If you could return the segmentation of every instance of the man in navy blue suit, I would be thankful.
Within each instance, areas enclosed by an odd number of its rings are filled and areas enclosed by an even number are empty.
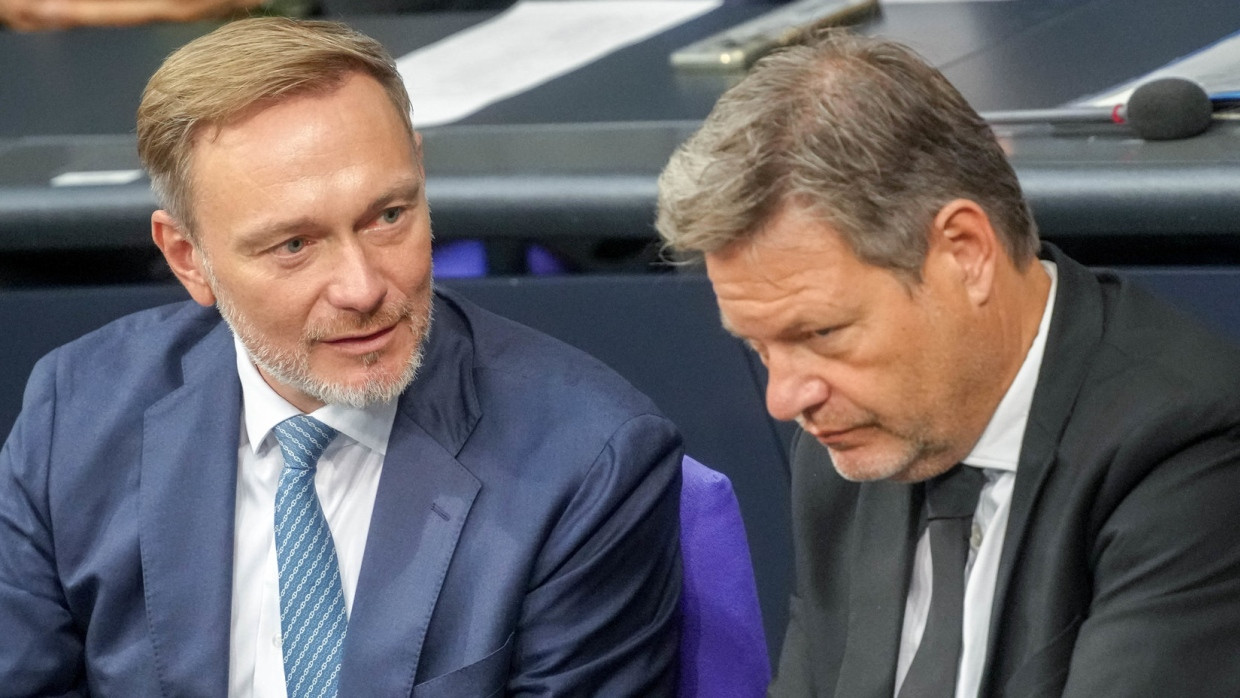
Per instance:
[[[429,218],[419,140],[411,126],[409,101],[391,58],[375,42],[339,25],[262,18],[229,24],[171,55],[149,83],[138,114],[139,151],[163,207],[152,215],[152,237],[194,300],[126,317],[46,356],[32,372],[21,415],[0,457],[0,696],[304,696],[294,679],[309,660],[326,696],[661,695],[674,686],[680,568],[678,541],[680,437],[649,401],[594,359],[431,287]],[[306,442],[285,437],[301,428],[328,437],[310,460],[307,507],[284,519],[285,485]],[[297,626],[288,600],[305,599],[311,614],[341,598],[347,617]],[[287,558],[289,540],[331,532],[314,559]],[[335,639],[330,647],[304,644],[324,626]]]

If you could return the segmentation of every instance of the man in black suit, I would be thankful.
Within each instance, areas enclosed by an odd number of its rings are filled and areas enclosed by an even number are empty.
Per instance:
[[[1039,239],[1016,177],[989,128],[944,77],[904,47],[882,41],[823,32],[765,60],[722,98],[701,130],[675,154],[661,180],[659,228],[672,251],[704,256],[725,326],[757,351],[769,370],[768,408],[773,416],[800,422],[791,468],[797,584],[773,696],[1099,696],[1240,695],[1240,504],[1240,353],[1112,273],[1092,273]],[[936,498],[971,477],[981,489],[948,514]]]

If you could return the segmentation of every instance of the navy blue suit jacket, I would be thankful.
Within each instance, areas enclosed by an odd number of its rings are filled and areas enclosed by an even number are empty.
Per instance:
[[[678,634],[676,611],[681,582],[678,536],[680,436],[650,401],[601,364],[572,348],[446,294],[438,294],[422,372],[400,400],[383,469],[344,649],[340,696],[657,695],[673,692]],[[186,303],[133,314],[47,355],[32,372],[21,415],[0,456],[0,696],[223,696],[227,693],[236,477],[241,401],[232,336],[215,311]]]

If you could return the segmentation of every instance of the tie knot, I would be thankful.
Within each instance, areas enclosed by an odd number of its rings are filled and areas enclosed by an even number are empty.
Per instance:
[[[986,478],[982,469],[959,464],[948,471],[926,482],[926,510],[928,519],[972,517],[976,509],[981,490]]]
[[[306,470],[313,470],[324,450],[337,434],[336,430],[307,415],[297,415],[276,425],[274,431],[281,448],[286,466]]]

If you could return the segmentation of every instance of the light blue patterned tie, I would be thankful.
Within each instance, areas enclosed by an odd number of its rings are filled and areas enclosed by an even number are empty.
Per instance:
[[[336,696],[343,644],[347,628],[347,617],[335,547],[315,489],[314,477],[317,460],[338,432],[311,417],[299,414],[275,426],[275,435],[281,446],[285,464],[279,483],[275,506],[275,538],[278,568],[282,642],[286,687],[289,698],[332,698]]]

